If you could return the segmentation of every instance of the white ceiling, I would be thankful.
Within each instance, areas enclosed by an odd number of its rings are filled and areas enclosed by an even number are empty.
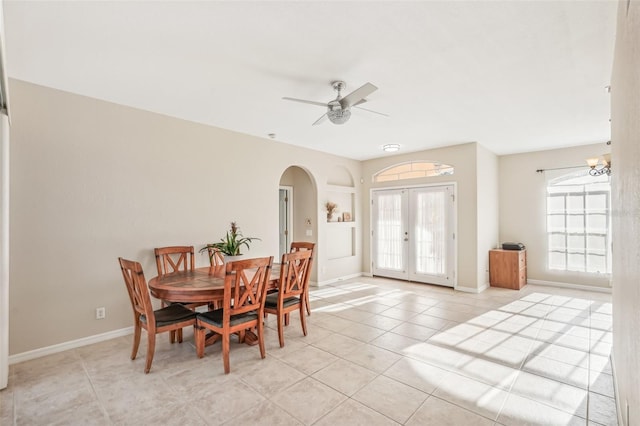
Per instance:
[[[499,155],[600,142],[610,139],[608,86],[611,74],[617,1],[539,1],[306,2],[154,2],[4,1],[8,77],[265,138],[274,132],[278,141],[358,159],[381,157],[384,143],[399,143],[403,152],[476,141]],[[322,107],[281,100],[285,96],[327,102],[336,96],[329,82],[340,79],[347,82],[347,94],[368,81],[379,87],[363,107],[390,114],[389,118],[356,109],[346,125],[310,125],[325,112]]]

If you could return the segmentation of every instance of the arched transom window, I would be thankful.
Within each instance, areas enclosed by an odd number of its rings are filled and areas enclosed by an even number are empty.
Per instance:
[[[430,177],[448,175],[453,175],[454,171],[454,167],[450,165],[435,161],[413,161],[411,162],[397,164],[382,170],[373,176],[373,182],[385,182],[402,180],[407,179]]]

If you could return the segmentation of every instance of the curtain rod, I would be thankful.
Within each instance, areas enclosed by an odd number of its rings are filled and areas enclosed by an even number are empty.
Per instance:
[[[537,169],[536,172],[538,173],[542,173],[546,171],[561,170],[565,169],[580,168],[585,167],[584,165],[581,165],[577,166],[571,166],[554,168],[542,169]]]

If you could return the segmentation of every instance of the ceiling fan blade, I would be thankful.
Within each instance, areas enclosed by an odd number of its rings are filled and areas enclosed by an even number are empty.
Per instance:
[[[340,103],[343,109],[347,109],[360,101],[379,88],[370,83],[365,83],[364,85],[357,89],[352,92],[340,100]]]
[[[303,103],[315,105],[325,107],[327,107],[327,104],[325,103],[318,102],[300,99],[288,97],[284,97],[281,99],[286,100],[293,101]]]
[[[315,121],[312,125],[318,125],[324,122],[327,118],[327,113],[324,113],[319,119]]]
[[[381,115],[387,117],[389,117],[389,115],[384,113],[379,112],[368,109],[358,106],[353,106],[356,108],[373,113]]]
[[[355,102],[352,106],[357,106],[363,103],[367,102],[367,99],[364,99],[364,98],[359,101]]]

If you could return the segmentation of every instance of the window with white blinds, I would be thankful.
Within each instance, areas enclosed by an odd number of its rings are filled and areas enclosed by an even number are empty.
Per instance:
[[[610,187],[610,177],[605,175],[597,177],[588,175],[586,170],[552,179],[547,183],[547,223],[548,245],[548,269],[592,273],[611,273],[611,252]]]

